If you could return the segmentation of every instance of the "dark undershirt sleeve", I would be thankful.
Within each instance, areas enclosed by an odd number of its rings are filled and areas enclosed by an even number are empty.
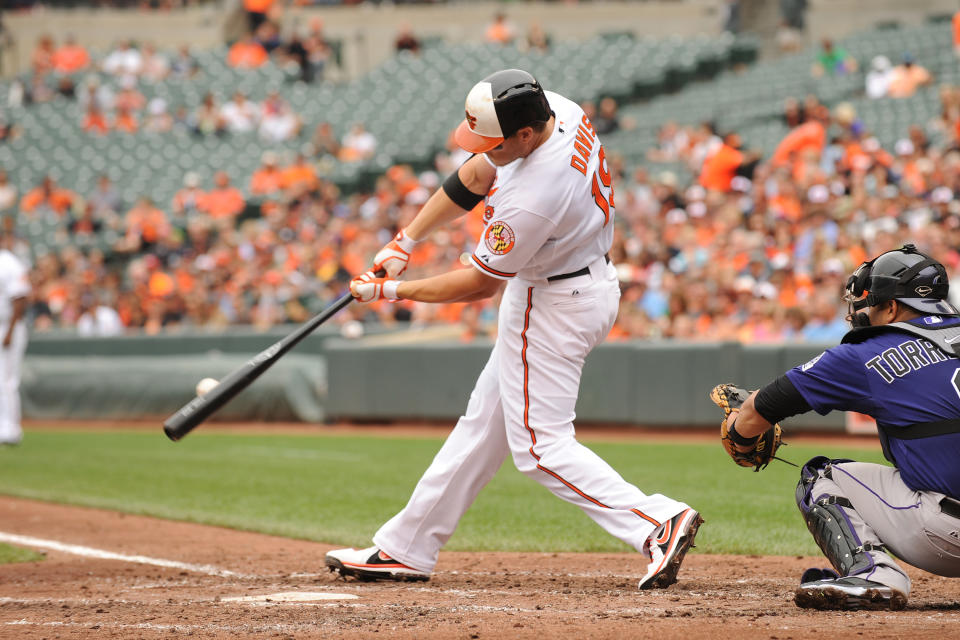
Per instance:
[[[754,400],[755,409],[766,420],[772,424],[777,423],[786,418],[813,410],[810,405],[786,375],[782,375],[759,390]]]

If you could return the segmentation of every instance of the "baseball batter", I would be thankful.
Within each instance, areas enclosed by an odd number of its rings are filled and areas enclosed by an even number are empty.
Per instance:
[[[836,571],[811,568],[804,575],[794,597],[797,606],[820,609],[903,609],[910,591],[910,579],[887,552],[916,567],[941,576],[960,577],[960,350],[960,314],[947,302],[948,282],[944,265],[917,251],[911,244],[866,262],[848,279],[847,292],[853,327],[841,343],[750,395],[726,384],[715,388],[711,396],[723,407],[742,393],[743,407],[730,409],[724,425],[735,455],[753,455],[757,436],[766,445],[759,447],[766,460],[775,452],[776,438],[769,437],[772,425],[789,416],[812,410],[824,415],[833,410],[851,410],[875,417],[885,456],[893,466],[816,456],[803,466],[795,498],[812,535]]]
[[[27,341],[27,328],[24,319],[30,288],[27,269],[20,260],[6,246],[7,236],[3,237],[4,246],[0,250],[0,444],[13,445],[18,444],[22,439],[22,431],[20,423],[20,407],[19,390],[21,367]]]
[[[584,512],[604,529],[644,554],[646,567],[640,588],[664,587],[674,583],[683,558],[703,520],[696,510],[663,495],[646,495],[574,438],[574,411],[584,359],[606,336],[618,313],[619,289],[615,270],[606,256],[614,235],[615,195],[603,148],[590,121],[576,103],[543,89],[530,73],[511,69],[492,74],[473,87],[466,98],[466,118],[455,133],[458,145],[475,154],[447,179],[407,228],[375,256],[374,270],[354,279],[350,289],[359,301],[407,299],[426,302],[468,301],[488,297],[503,288],[497,341],[470,397],[467,409],[417,486],[407,506],[377,531],[372,548],[332,550],[325,560],[331,570],[365,579],[426,580],[464,512],[510,453],[517,468]],[[463,214],[484,200],[487,226],[472,256],[472,266],[421,280],[399,281],[413,247],[432,231]],[[381,268],[388,274],[384,279],[373,276]]]

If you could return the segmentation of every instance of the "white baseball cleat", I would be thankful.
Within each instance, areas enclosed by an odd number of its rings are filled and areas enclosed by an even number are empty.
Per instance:
[[[387,580],[404,581],[428,581],[431,574],[410,567],[392,558],[377,547],[373,546],[365,549],[340,549],[331,551],[326,554],[325,563],[329,570],[339,572],[342,577],[351,576],[363,581]]]
[[[640,589],[664,588],[676,583],[680,566],[687,551],[692,547],[696,533],[703,520],[697,511],[688,508],[663,524],[647,541],[647,549],[651,557],[647,572],[638,585]]]
[[[905,607],[907,599],[904,593],[883,584],[856,577],[842,577],[833,579],[828,578],[801,584],[796,590],[794,600],[797,607],[823,610],[899,610]]]

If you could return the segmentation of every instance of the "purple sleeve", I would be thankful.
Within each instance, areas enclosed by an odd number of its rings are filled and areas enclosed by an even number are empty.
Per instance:
[[[834,410],[849,410],[868,413],[874,406],[865,367],[857,353],[856,346],[851,344],[842,344],[827,350],[806,363],[787,371],[787,376],[804,398],[817,413],[824,415]]]

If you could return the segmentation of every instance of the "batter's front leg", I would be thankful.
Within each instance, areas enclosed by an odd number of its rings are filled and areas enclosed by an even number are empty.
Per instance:
[[[375,545],[397,560],[420,571],[430,572],[436,564],[439,552],[454,531],[460,519],[482,489],[498,471],[508,453],[498,381],[498,345],[493,351],[471,394],[467,409],[418,483],[407,505],[377,531],[373,539]]]

